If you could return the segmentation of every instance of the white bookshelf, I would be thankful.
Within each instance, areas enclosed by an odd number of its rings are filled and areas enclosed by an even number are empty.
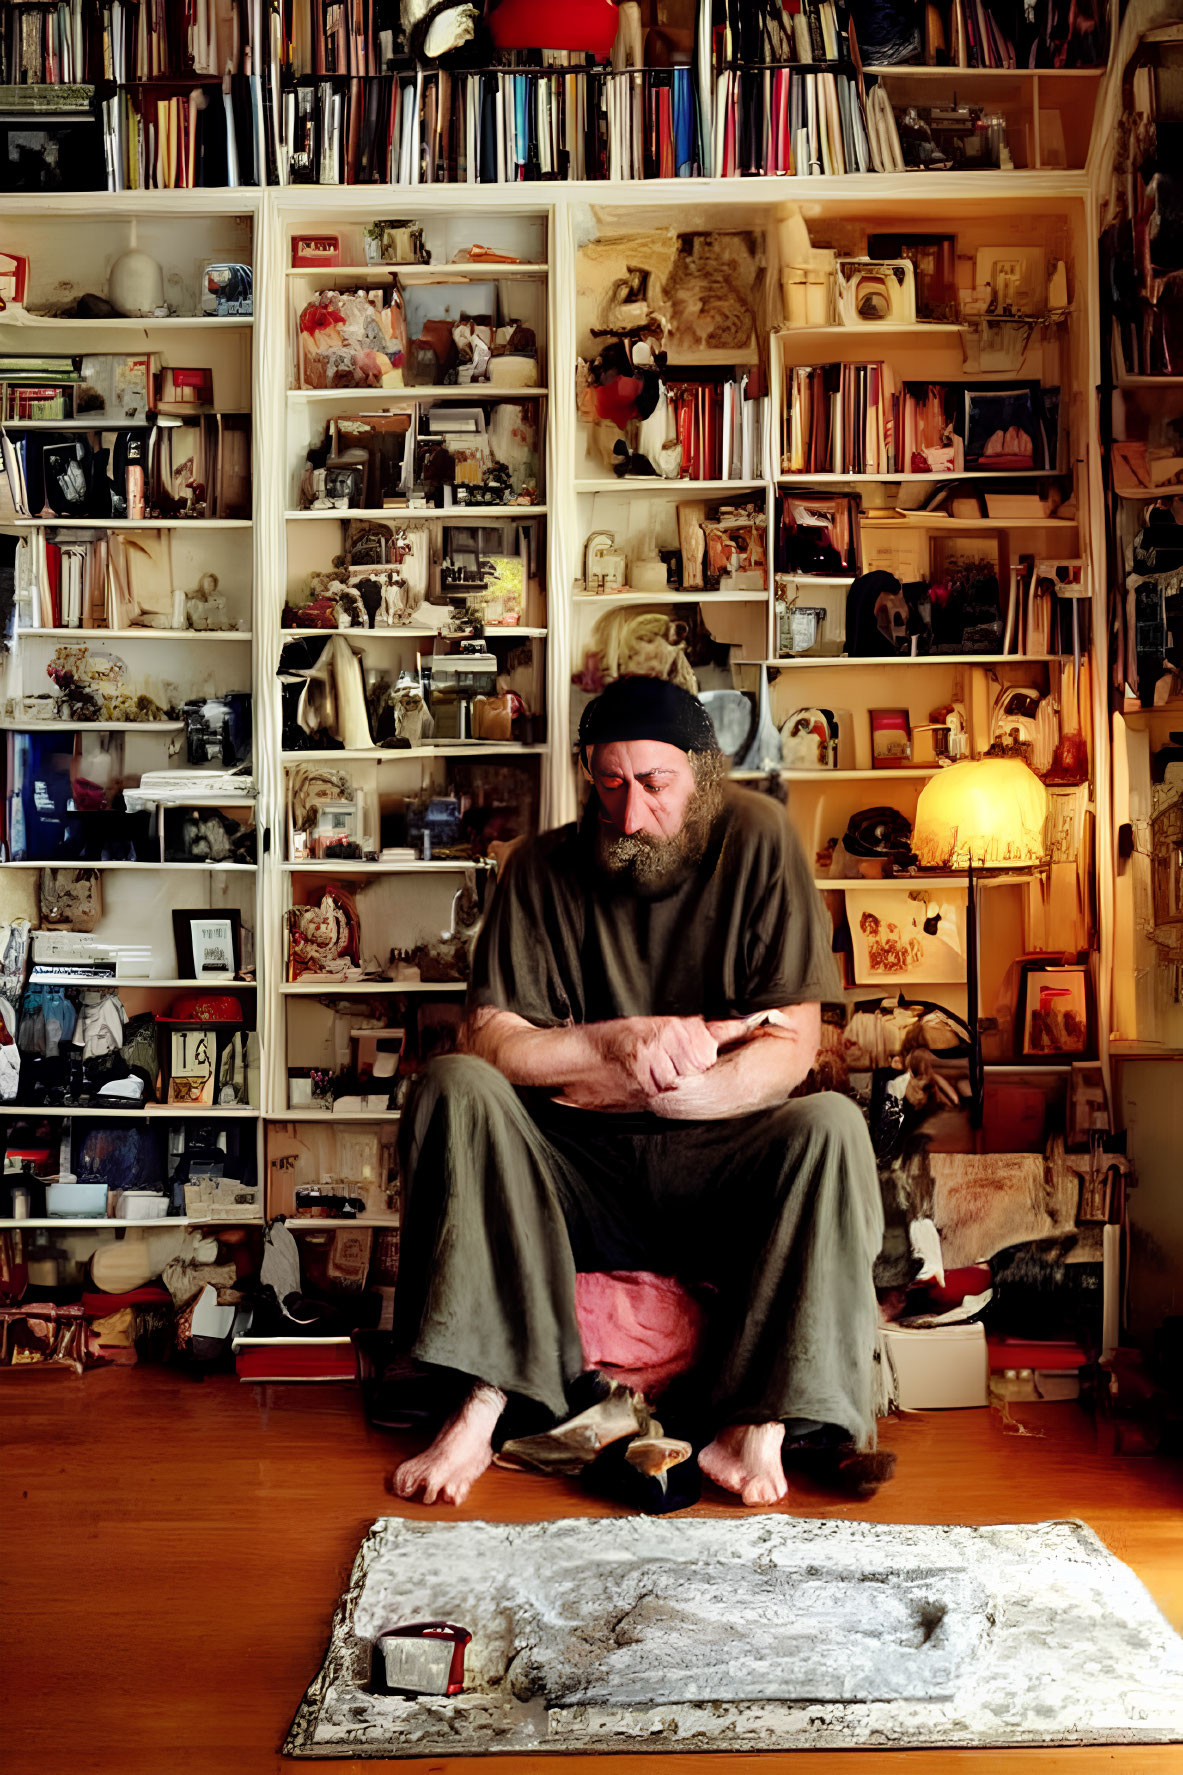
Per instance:
[[[227,365],[249,361],[253,438],[253,519],[198,522],[25,519],[1,527],[30,530],[170,528],[188,570],[208,548],[220,563],[249,562],[246,603],[233,606],[240,628],[212,635],[156,631],[95,635],[95,643],[141,660],[167,659],[171,673],[214,671],[225,684],[249,647],[260,843],[259,866],[201,869],[208,894],[236,893],[255,919],[255,980],[231,988],[256,1004],[261,1073],[259,1115],[258,1174],[266,1185],[265,1127],[358,1130],[397,1123],[398,1114],[287,1107],[290,1029],[310,1031],[319,1000],[403,995],[429,1003],[457,998],[458,984],[366,979],[358,982],[286,981],[284,934],[287,907],[335,878],[389,907],[398,942],[438,928],[471,862],[303,862],[287,857],[286,775],[301,762],[361,772],[382,796],[442,783],[454,758],[521,763],[537,772],[541,824],[559,824],[575,813],[571,681],[596,618],[610,608],[671,609],[697,603],[713,634],[730,642],[736,682],[751,688],[763,665],[779,720],[804,702],[830,704],[863,721],[868,707],[906,705],[916,723],[955,691],[970,701],[979,738],[991,672],[1007,682],[1058,683],[1063,661],[1036,656],[935,655],[886,661],[816,655],[776,658],[772,541],[780,488],[845,484],[846,478],[779,473],[779,373],[787,343],[797,363],[890,354],[908,376],[922,362],[933,379],[988,380],[961,367],[961,324],[858,330],[826,326],[773,337],[765,461],[755,479],[692,483],[613,477],[589,462],[575,407],[577,249],[590,236],[663,226],[756,229],[768,241],[770,286],[777,291],[776,226],[790,203],[804,204],[813,237],[857,251],[869,231],[951,232],[970,243],[1041,243],[1070,264],[1071,310],[1056,338],[1031,345],[1031,366],[1055,358],[1070,435],[1073,508],[1039,516],[956,518],[907,508],[938,476],[851,477],[882,502],[863,514],[863,539],[992,535],[1006,553],[1082,554],[1093,566],[1092,635],[1106,634],[1099,449],[1090,408],[1100,357],[1090,175],[1046,168],[1002,173],[427,187],[290,187],[272,191],[140,193],[6,201],[0,244],[21,238],[49,280],[73,263],[86,288],[132,236],[173,269],[178,301],[191,289],[198,258],[247,256],[241,242],[253,237],[255,311],[252,325],[180,315],[158,322],[86,323],[85,350],[155,348],[171,363],[196,362],[223,348]],[[536,746],[439,742],[411,749],[284,752],[275,672],[281,647],[302,634],[281,624],[281,609],[310,570],[330,564],[351,518],[390,521],[391,510],[299,510],[295,490],[309,441],[330,414],[451,400],[527,402],[545,426],[537,504],[398,509],[398,519],[430,526],[543,525],[541,599],[529,622],[489,639],[538,649],[543,659],[548,738]],[[293,388],[292,318],[312,291],[388,279],[393,271],[409,286],[464,279],[495,283],[539,332],[540,386],[326,391]],[[670,516],[677,500],[718,498],[762,501],[768,527],[769,584],[763,590],[576,595],[588,532],[642,523],[648,507]],[[912,814],[927,771],[872,769],[859,745],[839,772],[781,771],[809,848],[870,796]],[[195,865],[104,865],[107,903],[126,899],[126,918],[165,920]],[[370,220],[397,214],[423,225],[432,264],[397,267],[362,263],[361,232]],[[367,663],[388,668],[431,639],[429,630],[345,631]],[[293,232],[340,233],[347,264],[293,269],[288,246]],[[1095,796],[1096,854],[1101,864],[1102,995],[1107,989],[1109,813],[1104,792]],[[1042,89],[1096,96],[1096,75],[1014,74],[1036,118]],[[1093,655],[1093,782],[1108,783],[1109,751],[1102,678]],[[3,350],[63,349],[67,325],[0,330]],[[521,254],[518,265],[451,263],[451,255],[474,243]],[[136,988],[182,986],[163,952]],[[991,896],[1018,905],[1029,875],[992,878]],[[39,664],[60,637],[34,627],[19,642]],[[883,70],[887,82],[937,88],[936,70]],[[996,85],[985,71],[939,70],[959,91]],[[802,579],[801,588],[842,601],[850,578]],[[826,893],[901,885],[818,877]],[[940,876],[924,885],[965,891],[964,876]],[[22,863],[0,873],[0,900],[12,877],[37,867]],[[981,1003],[992,1003],[989,959]]]

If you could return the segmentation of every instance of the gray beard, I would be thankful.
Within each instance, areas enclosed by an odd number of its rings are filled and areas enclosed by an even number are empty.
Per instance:
[[[722,806],[722,788],[718,782],[697,787],[688,805],[682,827],[671,838],[646,834],[620,835],[596,812],[595,855],[598,869],[614,888],[630,891],[642,899],[656,899],[668,894],[688,880],[706,852],[717,816]]]

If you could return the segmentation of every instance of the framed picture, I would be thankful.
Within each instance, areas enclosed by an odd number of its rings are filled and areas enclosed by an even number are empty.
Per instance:
[[[216,1035],[208,1028],[195,1027],[175,1030],[170,1033],[168,1103],[214,1104],[214,1081],[216,1066]]]
[[[871,258],[910,259],[915,269],[916,314],[919,319],[954,323],[959,318],[956,273],[956,237],[952,235],[887,233],[869,236],[868,251]]]
[[[1088,970],[1084,965],[1029,961],[1022,966],[1016,1024],[1018,1050],[1022,1057],[1037,1060],[1086,1055],[1091,1051],[1092,1035],[1090,1008],[1091,997]]]
[[[904,709],[871,709],[870,714],[872,754],[872,767],[877,768],[896,768],[912,765],[911,733],[908,711]]]
[[[1042,412],[1032,384],[1008,387],[967,389],[965,393],[965,468],[994,473],[1016,473],[1044,468],[1046,459]]]
[[[965,923],[965,898],[902,887],[898,889],[852,890],[845,895],[847,918],[851,936],[855,983],[960,983],[966,980]]]
[[[219,909],[213,912],[206,910],[174,910],[172,914],[179,978],[207,981],[235,979],[241,966],[241,912],[235,909]]]

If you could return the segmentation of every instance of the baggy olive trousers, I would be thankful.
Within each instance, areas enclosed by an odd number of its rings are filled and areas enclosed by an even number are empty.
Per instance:
[[[700,1373],[701,1403],[716,1425],[802,1419],[840,1426],[863,1447],[873,1443],[872,1374],[877,1310],[871,1270],[882,1240],[883,1212],[875,1160],[864,1120],[853,1102],[831,1093],[796,1099],[775,1108],[728,1120],[684,1122],[565,1108],[541,1093],[518,1093],[493,1066],[473,1056],[450,1056],[432,1061],[417,1081],[403,1116],[400,1141],[403,1204],[394,1334],[401,1348],[420,1361],[472,1376],[566,1416],[565,1389],[584,1367],[573,1299],[577,1270],[645,1269],[716,1287],[709,1348]]]

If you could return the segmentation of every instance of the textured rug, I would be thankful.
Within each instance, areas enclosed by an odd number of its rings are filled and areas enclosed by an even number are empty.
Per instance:
[[[510,1752],[774,1750],[850,1747],[993,1746],[1183,1741],[1183,1646],[1136,1577],[1083,1524],[1069,1521],[979,1528],[801,1520],[766,1514],[743,1520],[585,1519],[523,1525],[379,1520],[366,1536],[333,1623],[327,1657],[296,1715],[284,1751],[295,1756],[419,1757]],[[444,1618],[471,1630],[462,1695],[407,1698],[372,1692],[373,1643],[390,1627]]]

